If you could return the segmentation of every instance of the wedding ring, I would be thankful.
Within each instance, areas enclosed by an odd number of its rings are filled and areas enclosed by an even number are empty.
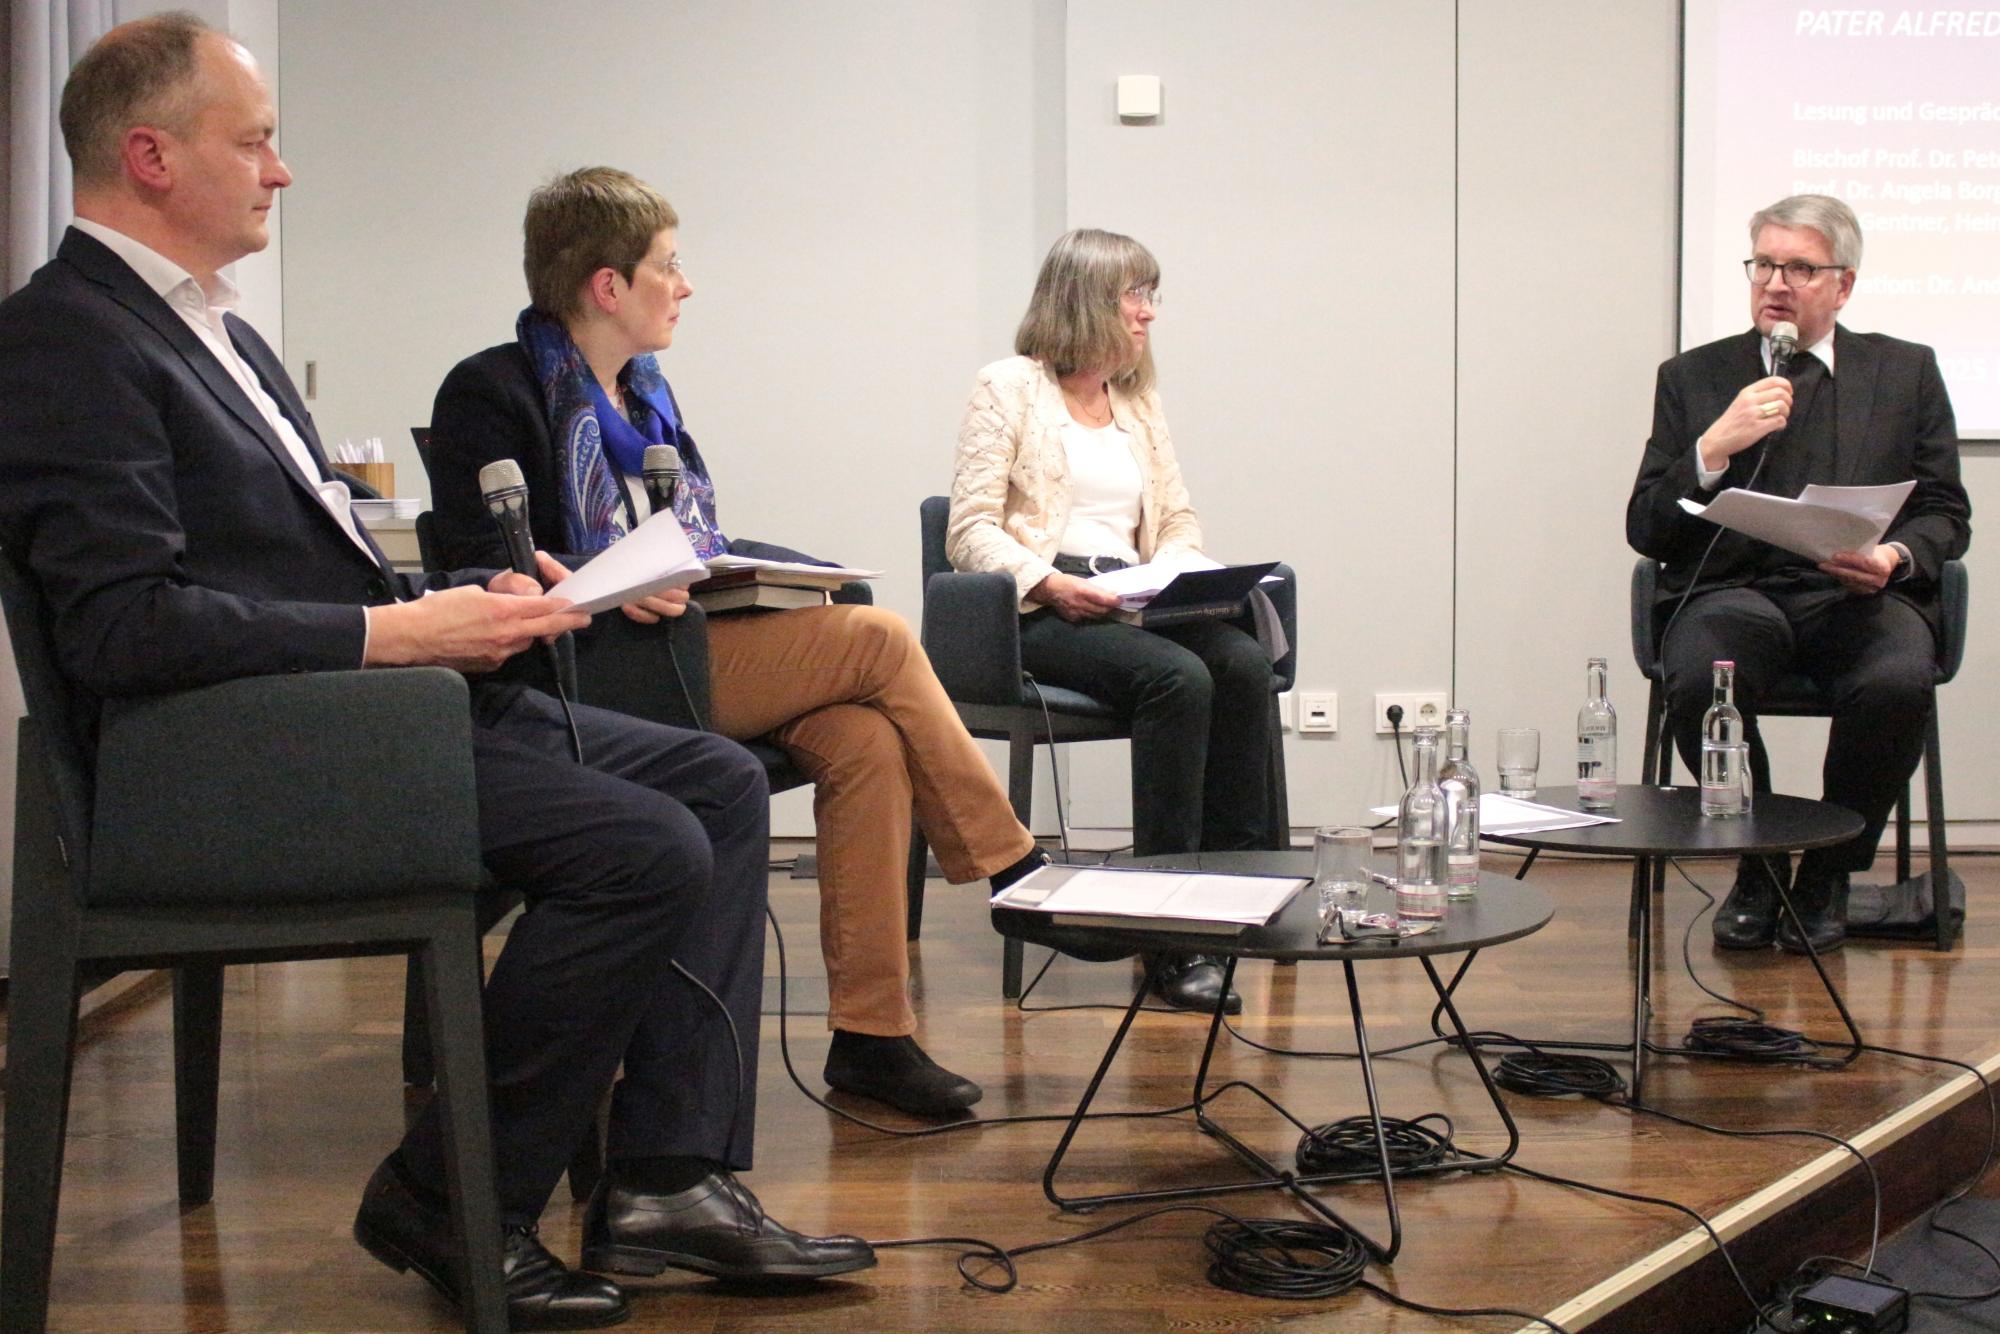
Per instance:
[[[1777,415],[1780,410],[1780,405],[1775,402],[1768,402],[1763,404],[1760,410],[1761,416],[1768,418]]]

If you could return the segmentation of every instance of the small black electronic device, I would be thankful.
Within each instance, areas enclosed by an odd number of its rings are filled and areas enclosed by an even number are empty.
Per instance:
[[[1792,1300],[1792,1328],[1801,1331],[1852,1331],[1856,1334],[1900,1334],[1908,1329],[1908,1292],[1884,1284],[1840,1276],[1823,1277]]]

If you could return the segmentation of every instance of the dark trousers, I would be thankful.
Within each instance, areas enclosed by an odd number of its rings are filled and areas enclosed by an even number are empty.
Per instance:
[[[1131,758],[1135,853],[1145,855],[1201,850],[1244,850],[1263,846],[1268,826],[1272,664],[1255,639],[1233,624],[1209,619],[1151,631],[1113,620],[1069,623],[1046,609],[1023,618],[1021,629],[1022,667],[1039,681],[1083,692],[1121,711],[1132,719]]]
[[[511,686],[475,686],[473,739],[483,858],[496,879],[525,893],[527,909],[515,924],[484,989],[484,1011],[500,1204],[509,1222],[533,1222],[593,1120],[602,1092],[624,1064],[611,1107],[608,1158],[691,1154],[748,1169],[753,1144],[768,854],[768,791],[762,766],[737,744],[712,734],[662,726],[578,704],[574,710],[586,764],[575,763],[559,704],[539,692]],[[443,1188],[443,1157],[436,1117],[427,1112],[411,1130],[401,1150],[403,1166],[418,1182]],[[728,1015],[671,966],[675,961],[713,991]]]
[[[1745,717],[1756,789],[1771,791],[1769,764],[1756,722],[1757,705],[1777,681],[1790,674],[1807,675],[1832,705],[1831,727],[1823,768],[1823,799],[1858,813],[1865,821],[1862,833],[1847,843],[1805,854],[1808,862],[1833,871],[1860,871],[1871,865],[1886,820],[1921,756],[1928,712],[1932,706],[1936,642],[1929,624],[1915,608],[1895,595],[1855,596],[1836,590],[1741,587],[1695,593],[1671,627],[1663,648],[1672,735],[1685,765],[1698,773],[1701,719],[1712,701],[1712,665],[1718,658],[1735,660],[1735,701]]]

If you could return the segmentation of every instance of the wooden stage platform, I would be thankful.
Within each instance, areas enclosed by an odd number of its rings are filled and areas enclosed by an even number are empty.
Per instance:
[[[174,1200],[168,1005],[162,989],[136,992],[90,1023],[76,1078],[51,1327],[60,1330],[449,1330],[452,1313],[419,1282],[376,1265],[347,1236],[360,1185],[399,1132],[400,961],[368,960],[232,969],[228,993],[220,1160],[214,1204],[182,1215]],[[1204,1217],[1182,1213],[1097,1241],[1023,1257],[1018,1290],[994,1296],[961,1283],[949,1249],[892,1251],[854,1280],[780,1292],[745,1292],[689,1277],[636,1282],[632,1330],[1145,1330],[1525,1328],[1518,1318],[1453,1319],[1400,1310],[1365,1289],[1306,1303],[1241,1297],[1205,1281]],[[1569,1329],[1701,1331],[1745,1329],[1752,1310],[1686,1216],[1508,1174],[1439,1177],[1403,1184],[1404,1251],[1368,1279],[1420,1304],[1547,1312]],[[746,1178],[774,1216],[795,1227],[885,1238],[968,1232],[1011,1246],[1083,1233],[1131,1210],[1065,1216],[1044,1200],[1039,1179],[1059,1126],[990,1127],[913,1140],[889,1138],[837,1120],[790,1086],[772,1016],[763,1028],[757,1170]],[[1721,1226],[1760,1296],[1809,1254],[1865,1250],[1873,1200],[1854,1161],[1830,1142],[1801,1137],[1726,1138],[1599,1102],[1506,1095],[1522,1131],[1519,1165],[1679,1202]],[[1862,1142],[1882,1177],[1890,1228],[1924,1210],[1985,1153],[1987,1105],[1960,1071],[1869,1053],[1846,1069],[1821,1071],[1657,1057],[1647,1073],[1648,1102],[1682,1116],[1738,1129],[1810,1129]],[[1028,1005],[1098,1007],[1022,1014],[998,998],[1000,944],[987,923],[981,886],[952,890],[933,880],[916,969],[923,1043],[942,1062],[987,1086],[981,1116],[1071,1111],[1133,987],[1133,964],[1057,961]],[[1560,905],[1546,931],[1483,956],[1458,995],[1468,1024],[1532,1037],[1617,1040],[1629,1025],[1625,863],[1541,860],[1531,875]],[[2000,1068],[2000,861],[1970,855],[1957,862],[1973,904],[1967,938],[1949,955],[1918,946],[1855,943],[1830,963],[1869,1042]],[[1087,1125],[1069,1159],[1075,1189],[1112,1189],[1234,1176],[1234,1162],[1185,1117]],[[1352,1029],[1339,969],[1245,964],[1240,1032],[1266,1045],[1320,1052],[1351,1047]],[[1721,955],[1702,928],[1693,942],[1693,967],[1710,986],[1768,1010],[1770,1021],[1834,1041],[1841,1029],[1806,961],[1777,954]],[[1467,1149],[1497,1149],[1501,1131],[1463,1055],[1431,1046],[1377,1063],[1390,1115],[1450,1114]],[[1148,1110],[1185,1102],[1205,1026],[1194,1016],[1143,1013],[1098,1106]],[[1363,1110],[1353,1061],[1272,1056],[1226,1038],[1216,1057],[1220,1077],[1252,1081],[1311,1124]],[[826,1045],[814,885],[774,873],[771,886],[793,969],[792,1056],[815,1092]],[[1654,1040],[1679,1044],[1693,1016],[1728,1012],[1698,991],[1681,964],[1681,931],[1702,900],[1673,878],[1664,901]],[[1378,1050],[1427,1036],[1431,992],[1414,964],[1361,969],[1372,1043]],[[1237,1095],[1222,1111],[1232,1130],[1287,1161],[1297,1133],[1252,1100]],[[552,1248],[574,1259],[581,1210],[560,1189],[543,1222]],[[1328,1191],[1342,1213],[1380,1233],[1380,1193],[1357,1184]],[[1282,1195],[1260,1192],[1219,1201],[1246,1216],[1298,1217]],[[1688,864],[1718,897],[1728,886],[1724,863]],[[914,1123],[856,1103],[854,1109],[901,1127]]]

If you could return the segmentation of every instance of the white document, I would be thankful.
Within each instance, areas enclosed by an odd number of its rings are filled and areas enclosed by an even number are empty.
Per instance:
[[[695,555],[676,517],[663,511],[648,518],[584,566],[550,588],[549,594],[570,599],[574,610],[590,614],[616,607],[670,587],[687,587],[707,576],[708,568]]]
[[[1482,835],[1507,836],[1620,822],[1617,818],[1574,811],[1490,792],[1480,794],[1480,830]],[[1396,806],[1372,808],[1371,814],[1394,819],[1399,812]]]
[[[882,571],[781,561],[731,554],[722,554],[711,559],[706,565],[710,575],[719,575],[730,571],[750,569],[777,573],[802,575],[841,582],[874,580],[883,577]]]
[[[1278,912],[1306,882],[1303,878],[1214,874],[1193,872],[1048,866],[1031,873],[992,900],[996,906],[1029,908],[1053,914],[1143,918],[1171,918],[1243,926],[1262,925]]]
[[[1687,498],[1678,502],[1686,512],[1816,561],[1828,561],[1835,551],[1863,549],[1878,543],[1915,485],[1914,480],[1889,485],[1858,487],[1808,485],[1795,500],[1732,488],[1724,491],[1705,507]]]

